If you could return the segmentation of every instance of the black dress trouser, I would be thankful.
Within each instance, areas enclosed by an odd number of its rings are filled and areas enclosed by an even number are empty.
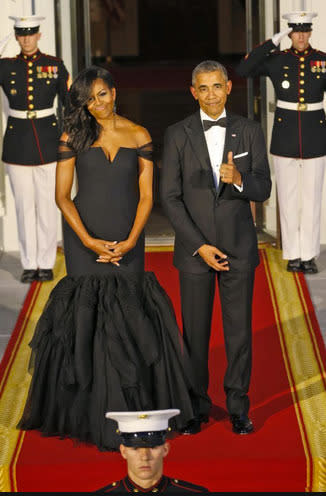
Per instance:
[[[249,413],[249,403],[248,392],[251,372],[252,354],[252,301],[255,269],[251,269],[247,271],[231,271],[219,272],[211,271],[200,274],[195,274],[179,271],[183,324],[183,335],[189,350],[195,372],[201,385],[207,392],[209,379],[208,364],[208,356],[212,314],[215,291],[216,278],[218,283],[221,304],[227,362],[227,368],[224,379],[224,388],[226,395],[226,404],[229,413],[239,415]]]

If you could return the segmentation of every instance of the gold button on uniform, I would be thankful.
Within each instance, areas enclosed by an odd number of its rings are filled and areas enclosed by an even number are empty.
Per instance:
[[[135,488],[134,490],[133,488],[133,492],[137,493],[138,491],[139,493],[139,490]]]
[[[112,485],[114,487],[118,484],[115,482],[113,482]]]
[[[28,78],[28,82],[30,83],[33,82],[33,78]]]
[[[34,107],[34,105],[32,104],[30,104],[28,105],[29,109],[33,109]]]
[[[56,126],[57,125],[55,121],[54,123],[53,121],[52,126]]]
[[[174,479],[174,482],[177,483],[180,481],[178,479]]]
[[[300,72],[300,76],[304,76],[306,74],[304,72]]]
[[[15,81],[13,80],[10,81],[11,84],[15,84]]]
[[[48,84],[49,86],[50,82],[49,79],[48,81],[47,79],[46,84]]]
[[[300,84],[303,85],[304,84],[304,80],[300,80]]]
[[[279,117],[278,120],[278,122],[281,122],[282,120],[283,119]]]
[[[305,68],[305,66],[306,65],[302,64],[300,66],[301,69]]]
[[[8,127],[11,129],[13,129],[13,126],[11,125]],[[322,121],[321,120],[321,122],[322,122]]]
[[[304,93],[305,90],[302,88],[300,88],[300,93]]]
[[[29,95],[28,98],[28,100],[33,100],[34,98],[34,96],[33,95]]]
[[[320,75],[317,75],[316,78],[319,79],[320,79]]]
[[[286,73],[285,72],[284,77],[288,77],[288,74]]]
[[[29,74],[33,74],[33,70],[29,69],[28,72]]]
[[[155,489],[151,489],[153,490],[151,491],[155,493],[159,491],[158,490],[157,488],[153,488]]]
[[[323,120],[320,120],[321,125],[323,122]]]
[[[28,62],[28,66],[31,67],[33,66],[33,63],[32,62]]]
[[[33,91],[34,89],[34,87],[32,86],[28,86],[28,91]]]
[[[300,59],[300,62],[303,62],[305,60],[304,57],[300,57],[299,61]]]
[[[299,101],[302,102],[306,101],[305,100],[304,97],[300,97]]]

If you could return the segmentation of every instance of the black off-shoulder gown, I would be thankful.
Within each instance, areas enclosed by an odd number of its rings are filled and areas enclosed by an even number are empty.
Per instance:
[[[144,233],[140,236],[134,249],[127,253],[120,262],[120,267],[96,262],[97,254],[83,246],[73,230],[64,221],[64,245],[67,274],[53,289],[30,344],[32,349],[31,368],[33,376],[24,412],[19,427],[25,430],[36,429],[49,436],[69,437],[94,444],[101,450],[116,450],[119,444],[115,421],[105,419],[105,411],[120,411],[180,408],[181,414],[172,421],[172,428],[179,430],[195,417],[207,414],[210,405],[208,397],[198,387],[187,353],[177,326],[171,302],[153,273],[144,272]],[[120,241],[127,238],[133,224],[139,199],[138,176],[138,156],[150,159],[152,147],[151,143],[139,148],[121,147],[111,163],[101,147],[92,147],[76,157],[76,169],[78,181],[78,192],[74,202],[84,225],[92,236],[111,241]],[[74,153],[62,142],[59,159],[70,158]]]

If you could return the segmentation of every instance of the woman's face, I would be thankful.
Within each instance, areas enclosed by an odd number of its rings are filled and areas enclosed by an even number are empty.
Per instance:
[[[116,96],[116,92],[115,88],[110,89],[105,82],[101,79],[96,79],[93,83],[91,89],[89,97],[87,103],[87,107],[92,116],[97,120],[100,120],[112,117],[114,110],[114,105]]]

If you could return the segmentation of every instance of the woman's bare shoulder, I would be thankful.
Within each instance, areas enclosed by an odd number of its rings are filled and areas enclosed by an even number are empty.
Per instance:
[[[119,127],[123,128],[124,131],[129,134],[133,141],[137,147],[151,142],[151,137],[147,129],[139,124],[132,121],[123,117],[119,116]]]
[[[69,135],[65,132],[63,132],[60,138],[60,141],[63,142],[67,143],[69,140]]]

